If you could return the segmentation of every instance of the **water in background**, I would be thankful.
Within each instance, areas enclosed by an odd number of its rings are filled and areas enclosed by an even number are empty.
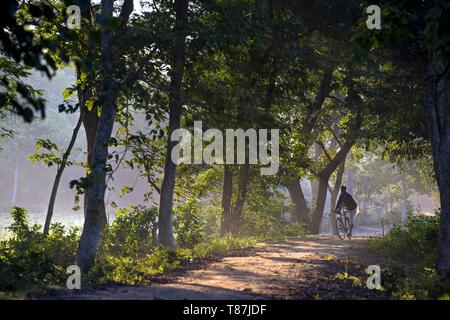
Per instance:
[[[67,229],[73,226],[78,227],[82,227],[84,222],[84,216],[83,212],[56,213],[55,211],[52,218],[52,223],[61,223],[66,226]],[[12,221],[10,213],[5,213],[1,212],[0,215],[0,230],[6,232],[6,228],[10,225]],[[32,223],[36,223],[42,225],[45,223],[46,213],[35,213],[29,212],[29,221]],[[110,224],[114,220],[115,216],[114,214],[110,214],[107,217]]]

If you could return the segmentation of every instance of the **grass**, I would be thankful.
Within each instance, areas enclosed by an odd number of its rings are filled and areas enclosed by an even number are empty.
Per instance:
[[[254,237],[247,237],[237,238],[230,236],[222,238],[211,238],[191,248],[179,248],[172,250],[159,246],[153,252],[142,257],[117,257],[110,255],[103,256],[98,259],[93,271],[89,275],[92,282],[97,284],[102,283],[116,283],[133,285],[136,284],[148,283],[152,277],[174,270],[178,268],[182,268],[184,262],[191,261],[201,258],[214,257],[230,254],[236,251],[252,247],[257,244],[258,239]]]

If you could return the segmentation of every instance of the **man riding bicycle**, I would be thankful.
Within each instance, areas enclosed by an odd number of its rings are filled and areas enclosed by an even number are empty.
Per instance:
[[[353,227],[354,219],[356,215],[357,211],[357,204],[353,198],[348,192],[347,194],[347,190],[346,186],[341,186],[341,193],[338,200],[336,205],[335,212],[339,212],[341,210],[341,206],[343,205],[350,215],[351,225],[350,229],[349,236],[351,236]]]

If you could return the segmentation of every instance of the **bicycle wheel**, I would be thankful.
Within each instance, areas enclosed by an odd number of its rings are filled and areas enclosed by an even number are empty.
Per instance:
[[[346,231],[345,227],[344,222],[343,222],[341,217],[337,217],[336,220],[336,230],[339,237],[342,241],[345,237],[347,232]]]
[[[349,217],[345,217],[345,221],[344,224],[345,228],[345,232],[349,240],[350,238],[351,240],[352,235],[351,234],[352,229],[351,222]]]

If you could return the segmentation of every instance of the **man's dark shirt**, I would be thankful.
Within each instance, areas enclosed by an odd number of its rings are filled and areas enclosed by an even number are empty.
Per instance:
[[[357,207],[357,205],[355,201],[350,194],[346,192],[343,192],[341,193],[336,206],[336,209],[340,208],[343,203],[345,207],[348,210],[355,210]]]

